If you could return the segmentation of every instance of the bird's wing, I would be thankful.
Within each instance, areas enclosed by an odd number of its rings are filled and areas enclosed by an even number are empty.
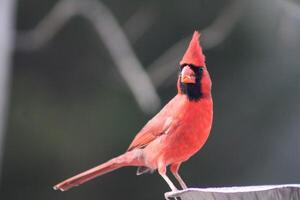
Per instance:
[[[176,100],[175,102],[174,99],[168,103],[163,109],[146,124],[136,136],[132,142],[127,150],[128,151],[129,151],[135,148],[143,148],[158,137],[166,133],[166,132],[174,122],[175,120],[173,114],[174,109],[176,106]]]
[[[165,133],[171,125],[172,123],[172,119],[169,117],[165,119],[162,118],[157,116],[148,122],[141,130],[136,136],[130,145],[127,151],[129,151],[136,148],[143,148],[149,144],[150,142],[154,140],[158,137]]]

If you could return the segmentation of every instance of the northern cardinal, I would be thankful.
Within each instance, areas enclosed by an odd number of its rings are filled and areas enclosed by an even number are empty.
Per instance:
[[[137,175],[153,171],[157,169],[159,174],[161,175],[173,191],[178,190],[166,174],[166,169],[170,164],[170,169],[182,188],[187,189],[186,185],[178,173],[180,165],[202,148],[210,133],[213,115],[213,103],[211,93],[211,80],[205,64],[205,57],[199,44],[199,40],[200,34],[195,31],[187,50],[180,62],[179,72],[177,84],[178,94],[157,114],[144,126],[136,136],[125,153],[89,170],[68,179],[54,186],[54,189],[64,191],[81,184],[101,175],[126,166],[138,166]]]

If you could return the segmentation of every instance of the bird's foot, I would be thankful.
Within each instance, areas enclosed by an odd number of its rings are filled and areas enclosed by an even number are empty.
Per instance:
[[[164,194],[165,200],[171,200],[169,199],[174,198],[176,200],[178,200],[178,198],[173,196],[172,194],[176,191],[169,191],[171,192],[167,192]]]
[[[165,200],[170,200],[170,196],[169,198],[170,194],[169,193],[171,192],[167,192],[164,194]]]

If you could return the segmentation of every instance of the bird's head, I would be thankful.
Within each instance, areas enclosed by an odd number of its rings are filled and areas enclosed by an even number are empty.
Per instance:
[[[199,44],[199,39],[200,35],[196,30],[193,35],[192,39],[186,52],[180,62],[179,76],[177,85],[179,93],[187,95],[188,99],[192,101],[196,101],[202,98],[211,96],[211,82],[209,74],[206,67],[205,61],[205,57],[203,54],[202,49]]]

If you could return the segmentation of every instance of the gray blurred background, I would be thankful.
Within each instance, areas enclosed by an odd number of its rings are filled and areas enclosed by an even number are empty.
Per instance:
[[[0,23],[0,30],[10,30],[9,34],[0,36],[3,41],[12,41],[1,52],[7,52],[6,57],[9,61],[0,66],[4,76],[0,90],[4,103],[1,109],[2,131],[0,135],[2,163],[0,199],[44,200],[61,199],[79,200],[84,199],[163,199],[163,193],[170,189],[158,174],[135,176],[136,168],[124,168],[96,179],[79,187],[63,193],[52,190],[52,186],[62,180],[103,162],[125,151],[138,130],[176,94],[176,83],[178,64],[195,29],[202,32],[201,40],[207,60],[207,66],[213,79],[214,123],[210,138],[204,148],[181,167],[181,174],[190,187],[206,187],[292,183],[299,183],[300,117],[300,0],[229,0],[223,1],[207,0],[173,1],[69,0],[21,0],[17,1],[5,0],[0,5],[8,8],[6,17],[9,24]]]

